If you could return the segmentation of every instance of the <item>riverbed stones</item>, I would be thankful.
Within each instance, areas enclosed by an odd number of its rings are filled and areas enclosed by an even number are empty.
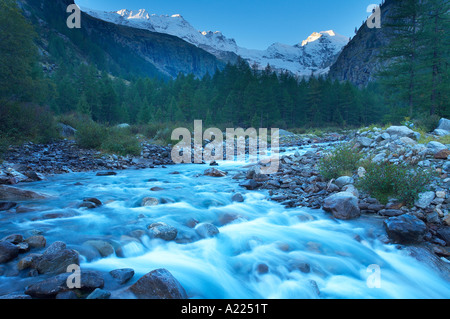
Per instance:
[[[347,192],[340,192],[330,196],[326,198],[324,202],[323,209],[328,212],[331,212],[335,218],[345,220],[353,219],[359,217],[361,213],[358,204],[358,198],[351,193]]]
[[[134,276],[135,272],[133,269],[129,268],[124,268],[122,269],[116,269],[109,272],[109,273],[118,283],[122,285],[126,283]]]
[[[17,246],[10,242],[6,241],[2,241],[1,243],[0,241],[0,264],[2,264],[10,261],[16,258],[19,254],[20,250]]]
[[[75,264],[79,265],[79,254],[74,250],[66,248],[66,244],[62,242],[58,241],[50,245],[44,252],[40,257],[36,258],[33,262],[32,268],[36,269],[40,274],[56,274],[63,273],[67,271],[68,266]]]
[[[354,183],[354,179],[352,177],[346,176],[342,176],[338,178],[333,182],[340,188],[342,188],[347,185],[352,184]]]
[[[83,245],[91,246],[91,247],[95,248],[102,257],[107,257],[115,253],[113,246],[108,242],[103,240],[89,240],[83,243]]]
[[[155,206],[159,205],[160,201],[156,198],[152,197],[146,197],[142,199],[141,204],[142,207],[146,207]]]
[[[227,175],[228,173],[224,171],[214,168],[210,168],[206,170],[205,170],[203,174],[204,175],[214,177],[223,177]]]
[[[67,284],[70,276],[73,274],[69,273],[63,273],[51,277],[37,283],[31,285],[26,288],[25,294],[29,295],[35,298],[55,298],[59,294],[64,292],[71,291]],[[86,292],[91,292],[98,288],[104,288],[104,281],[103,277],[100,272],[94,271],[81,271],[80,276],[80,286],[79,290]]]
[[[388,235],[390,239],[397,243],[402,244],[408,244],[417,243],[423,240],[423,238],[427,231],[427,227],[425,223],[414,215],[408,213],[400,216],[388,218],[389,219],[384,220],[384,226]]]
[[[15,202],[0,202],[0,211],[7,211],[17,206],[17,203]]]
[[[196,233],[202,238],[208,238],[216,236],[218,233],[219,235],[219,229],[214,225],[210,223],[200,223],[202,224],[198,224],[195,228]]]
[[[236,193],[232,196],[231,200],[234,202],[244,202],[244,198],[242,194],[240,193]]]
[[[136,283],[131,286],[128,290],[132,293],[139,299],[187,299],[187,295],[185,290],[174,276],[166,269],[161,268],[154,270],[140,278]]]
[[[153,223],[148,226],[148,231],[151,238],[157,238],[162,239],[166,241],[170,241],[175,239],[177,237],[178,231],[175,227],[172,226],[162,222],[156,222],[158,223]]]
[[[12,186],[0,185],[0,200],[26,200],[45,199],[49,197],[48,195],[43,194],[28,190],[26,190]]]

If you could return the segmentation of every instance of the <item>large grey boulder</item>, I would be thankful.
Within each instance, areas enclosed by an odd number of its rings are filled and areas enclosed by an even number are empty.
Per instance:
[[[0,185],[0,200],[19,200],[17,201],[24,200],[45,199],[49,197],[48,195],[43,194],[32,191],[10,186],[2,185]]]
[[[367,137],[366,137],[361,136],[357,137],[355,141],[361,145],[363,147],[370,147],[370,146],[373,142],[373,140]]]
[[[67,271],[68,266],[75,264],[78,265],[79,263],[79,254],[74,250],[66,248],[66,244],[62,242],[57,241],[48,247],[41,256],[33,260],[32,268],[36,269],[40,274],[58,274],[63,273]]]
[[[430,141],[430,142],[426,144],[426,146],[428,150],[428,152],[434,155],[443,150],[446,150],[447,148],[445,145],[439,142],[435,141]]]
[[[31,285],[26,288],[25,294],[29,295],[35,298],[53,298],[57,295],[64,292],[73,291],[68,287],[67,282],[72,273],[62,273],[39,282]],[[98,288],[104,288],[104,281],[103,277],[100,272],[94,271],[81,271],[80,276],[80,288],[82,291],[91,292]]]
[[[153,223],[147,227],[151,238],[157,238],[162,239],[166,241],[170,241],[175,239],[177,237],[178,231],[175,227],[172,226],[162,222],[156,222],[158,223]]]
[[[405,126],[390,126],[386,131],[390,136],[407,137],[411,138],[412,139],[417,139],[417,137],[416,133],[412,130]]]
[[[416,243],[422,241],[423,237],[427,233],[427,228],[426,224],[415,216],[411,214],[405,214],[403,215],[389,218],[384,221],[384,225],[387,233],[390,239],[397,243],[402,244],[407,244]]]
[[[335,218],[345,220],[354,219],[360,217],[361,212],[358,204],[358,198],[351,193],[347,192],[339,192],[341,193],[334,194],[326,198],[324,202],[323,209],[328,212],[331,212]]]
[[[342,188],[347,185],[352,184],[354,183],[354,179],[352,177],[346,176],[342,176],[338,178],[333,182],[340,188]]]
[[[8,241],[3,241],[1,242],[0,243],[0,264],[8,262],[15,258],[19,255],[19,251],[20,251],[18,247],[12,243]]]
[[[450,120],[445,118],[442,118],[439,122],[437,129],[442,130],[449,131],[450,133]]]
[[[147,274],[142,277],[134,284],[128,289],[131,292],[139,299],[187,299],[187,295],[184,289],[178,281],[168,270],[164,269],[156,269]]]

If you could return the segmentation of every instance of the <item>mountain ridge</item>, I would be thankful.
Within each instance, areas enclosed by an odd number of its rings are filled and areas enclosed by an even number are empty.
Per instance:
[[[179,14],[171,15],[161,15],[151,14],[145,9],[134,11],[126,9],[110,12],[94,10],[81,7],[83,11],[96,18],[113,23],[173,35],[178,37],[205,50],[220,59],[233,63],[239,55],[250,64],[260,69],[264,69],[269,64],[275,71],[288,71],[298,76],[310,76],[314,74],[319,75],[328,73],[329,67],[334,63],[342,49],[348,42],[349,38],[337,34],[332,30],[316,32],[300,43],[292,45],[278,43],[274,43],[265,50],[248,49],[239,46],[234,39],[227,38],[219,31],[200,31],[195,28]]]

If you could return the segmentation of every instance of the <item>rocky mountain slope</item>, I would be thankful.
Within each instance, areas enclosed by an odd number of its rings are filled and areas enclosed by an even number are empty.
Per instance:
[[[330,65],[334,62],[344,46],[348,43],[349,38],[337,34],[332,30],[314,33],[301,43],[291,45],[275,43],[265,50],[257,50],[240,47],[234,39],[227,38],[220,31],[199,31],[195,28],[179,14],[169,16],[152,14],[145,10],[131,11],[125,9],[114,12],[108,12],[98,11],[82,8],[90,16],[119,25],[129,26],[134,28],[147,30],[176,36],[214,55],[218,58],[233,63],[239,55],[251,65],[263,69],[269,64],[273,70],[288,71],[299,76],[309,76],[313,74],[327,74]]]
[[[364,23],[359,29],[357,33],[344,48],[334,64],[330,68],[329,76],[340,81],[348,80],[352,83],[361,87],[365,86],[370,82],[374,80],[376,73],[380,70],[383,65],[381,61],[377,58],[381,49],[389,43],[388,35],[390,31],[390,27],[382,27],[389,22],[389,15],[395,5],[395,1],[386,0],[381,7],[381,28],[370,28]]]
[[[74,4],[74,0],[19,0],[24,13],[35,26],[39,35],[38,42],[42,57],[51,60],[56,44],[66,63],[74,63],[85,62],[95,64],[100,70],[116,75],[146,76],[167,78],[176,77],[180,72],[186,74],[193,73],[196,77],[201,77],[207,73],[214,74],[216,70],[225,66],[224,62],[219,60],[213,55],[179,38],[169,35],[107,22],[81,12],[81,29],[68,29],[66,21],[70,14],[66,12],[67,5]]]

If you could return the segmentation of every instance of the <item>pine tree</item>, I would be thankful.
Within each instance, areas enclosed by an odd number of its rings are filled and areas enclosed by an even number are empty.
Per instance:
[[[427,0],[420,22],[423,26],[423,36],[421,40],[420,61],[421,72],[423,75],[423,79],[421,87],[423,99],[421,104],[428,114],[433,115],[437,113],[445,115],[445,108],[449,106],[449,77],[450,35],[449,37],[450,23],[449,18],[450,4],[448,1],[436,0]]]
[[[379,58],[383,61],[389,61],[389,66],[379,74],[386,89],[387,95],[393,105],[401,106],[403,105],[407,108],[407,113],[411,118],[418,107],[418,90],[420,86],[418,75],[418,66],[419,62],[418,58],[422,28],[420,21],[420,15],[423,11],[424,7],[422,0],[404,0],[396,2],[392,15],[389,17],[392,22],[383,24],[385,28],[390,28],[390,42],[388,46],[382,53]]]

